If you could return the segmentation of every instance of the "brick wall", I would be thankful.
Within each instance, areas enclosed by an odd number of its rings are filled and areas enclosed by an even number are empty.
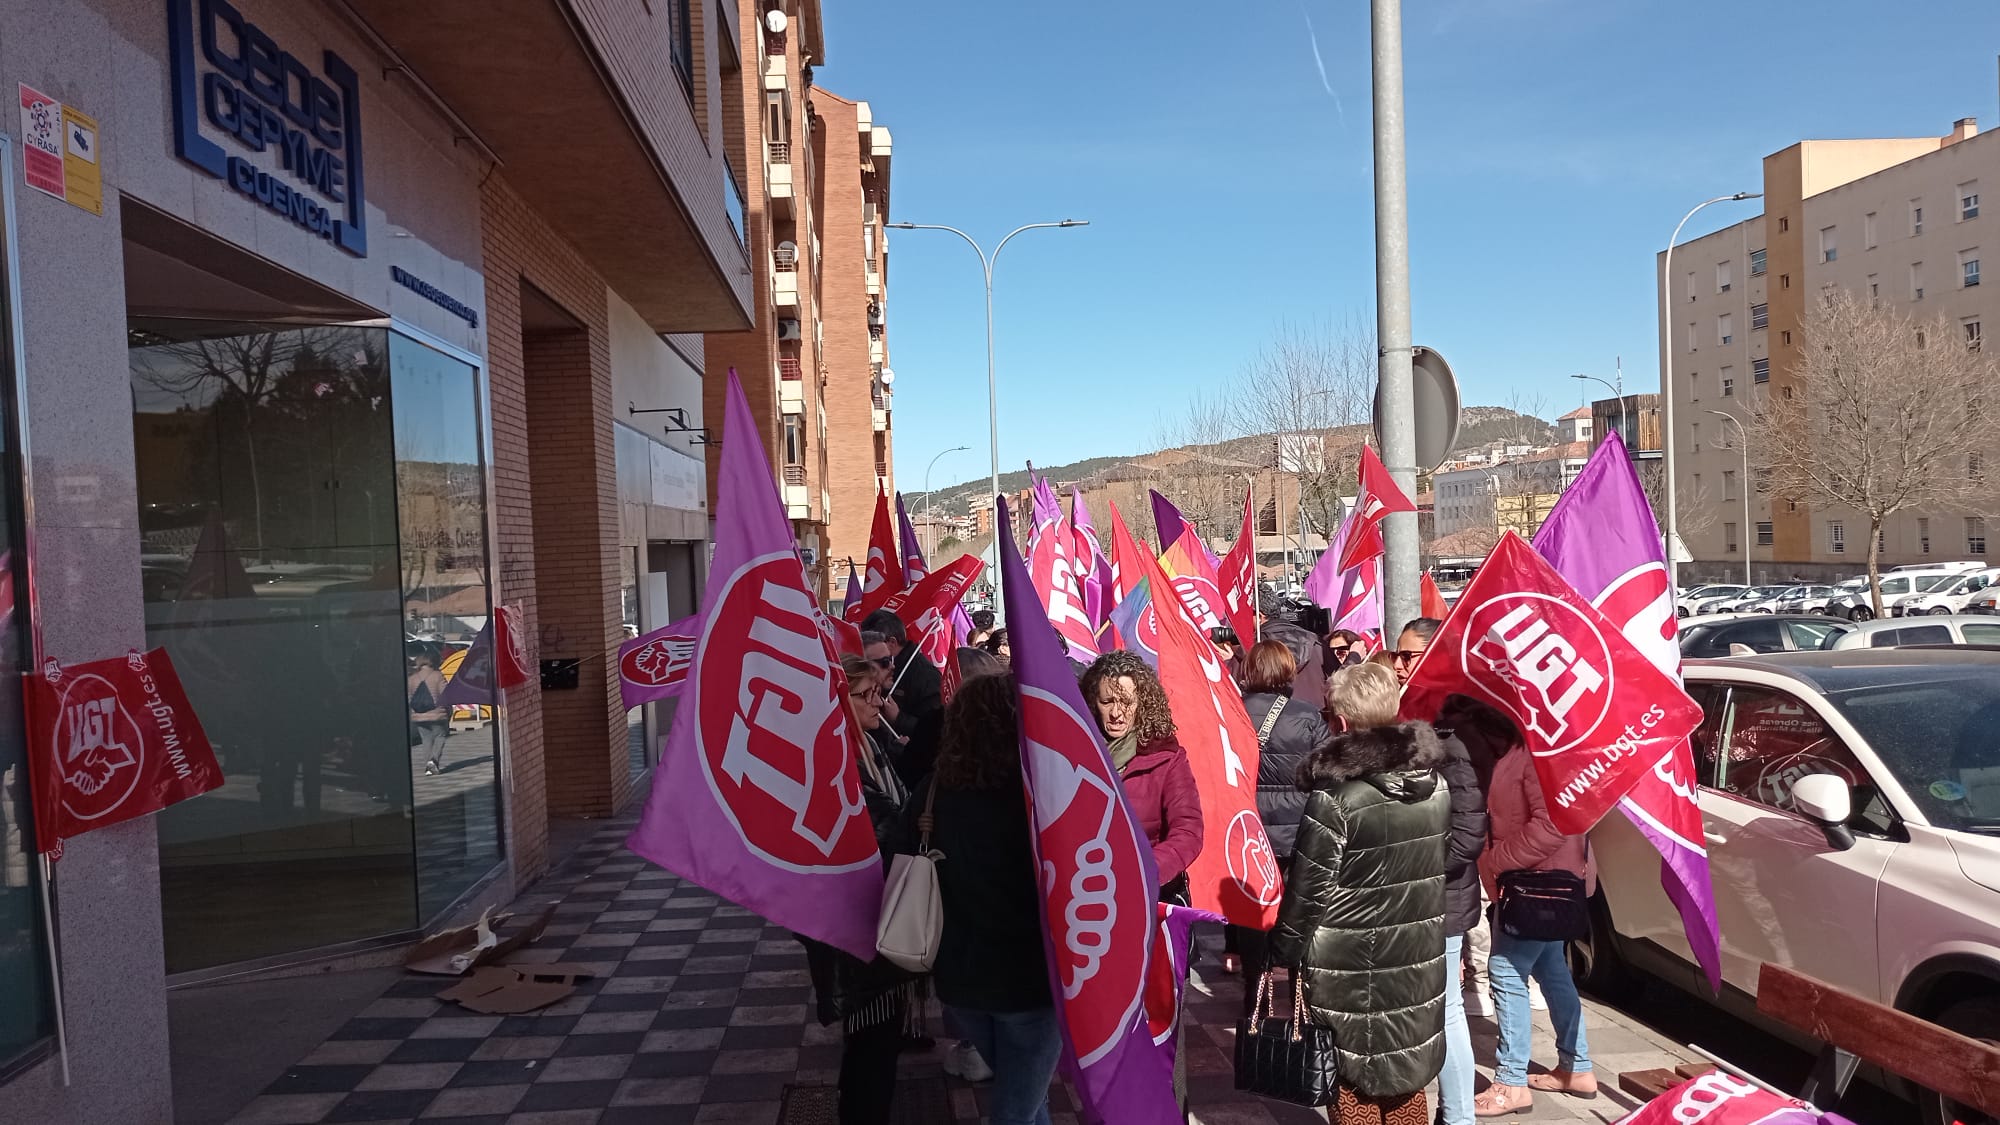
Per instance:
[[[553,655],[552,639],[566,649],[599,634],[607,641],[585,665],[583,689],[545,700],[537,681],[507,691],[506,736],[511,782],[508,813],[516,879],[525,882],[547,869],[548,815],[606,812],[628,796],[630,783],[622,759],[607,769],[610,754],[624,754],[624,717],[607,703],[601,716],[584,703],[609,685],[610,635],[618,628],[615,469],[611,430],[611,379],[604,284],[576,252],[551,231],[496,172],[481,189],[497,539],[494,545],[499,600],[522,605],[532,656]],[[522,284],[544,293],[581,325],[567,341],[543,337],[531,346],[522,327]],[[539,550],[537,502],[560,502],[596,519],[596,526],[578,531],[578,542],[555,542]]]
[[[814,103],[823,125],[814,138],[820,173],[815,202],[822,240],[821,312],[824,318],[828,380],[824,393],[828,420],[828,476],[834,511],[827,533],[829,559],[866,558],[876,496],[877,443],[872,424],[871,377],[863,225],[863,184],[857,104],[822,90],[814,90]]]

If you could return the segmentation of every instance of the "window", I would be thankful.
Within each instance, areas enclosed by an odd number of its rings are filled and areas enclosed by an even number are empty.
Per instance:
[[[1983,454],[1976,452],[1969,452],[1966,456],[1967,478],[1975,482],[1983,480]]]
[[[1758,468],[1753,471],[1756,491],[1761,494],[1770,492],[1771,468]]]
[[[692,14],[690,0],[667,0],[671,62],[683,86],[692,94],[694,83],[692,69]]]
[[[1848,631],[1848,627],[1842,626],[1832,621],[1795,621],[1784,622],[1795,648],[1800,651],[1821,651],[1829,648],[1840,635]]]
[[[1689,302],[1693,302],[1697,300],[1697,288],[1696,275],[1695,271],[1690,270],[1686,276],[1686,288],[1687,298]]]
[[[1789,220],[1787,216],[1781,216],[1778,221],[1778,228],[1781,233],[1789,231]]]
[[[1924,211],[1920,200],[1912,200],[1910,206],[1910,233],[1912,237],[1923,234]]]
[[[1879,300],[1880,297],[1878,275],[1870,274],[1867,279],[1868,294],[1871,300]]]
[[[1960,221],[1968,220],[1978,217],[1979,211],[1979,197],[1977,181],[1959,185],[1960,215]]]
[[[1977,249],[1961,251],[1959,258],[1963,288],[1977,287],[1980,283],[1980,265]]]
[[[1758,384],[1764,384],[1769,382],[1770,374],[1770,362],[1768,358],[1761,358],[1752,360],[1753,372],[1753,383]]]
[[[1865,820],[1882,801],[1870,784],[1870,774],[1810,706],[1787,694],[1766,688],[1741,685],[1732,688],[1719,761],[1721,772],[1719,788],[1733,797],[1788,813],[1798,813],[1791,790],[1799,779],[1814,773],[1828,773],[1844,778],[1856,787],[1854,806]]]
[[[1718,293],[1730,292],[1732,285],[1732,262],[1725,261],[1717,264],[1716,269],[1716,284]]]
[[[1780,274],[1780,288],[1787,290],[1791,287],[1791,280],[1789,274]]]
[[[1751,326],[1753,330],[1762,330],[1768,328],[1769,318],[1768,311],[1770,306],[1766,303],[1751,306]]]
[[[1923,625],[1883,631],[1874,634],[1868,638],[1869,647],[1888,648],[1918,645],[1952,644],[1954,640],[1949,628],[1943,625]]]
[[[1835,262],[1838,256],[1836,227],[1821,228],[1819,233],[1820,243],[1820,257],[1822,262]]]
[[[1701,427],[1699,422],[1690,423],[1690,436],[1693,452],[1699,452]]]
[[[1924,290],[1922,268],[1923,262],[1914,262],[1909,268],[1909,283],[1912,300],[1923,300]]]
[[[1750,272],[1752,276],[1760,276],[1766,273],[1767,255],[1765,249],[1758,249],[1750,252]]]
[[[1771,546],[1774,542],[1774,525],[1772,521],[1759,521],[1756,525],[1756,542],[1758,546]]]
[[[1722,397],[1734,397],[1734,387],[1733,368],[1725,367],[1722,371],[1720,381]]]
[[[1738,499],[1737,490],[1738,483],[1737,472],[1733,470],[1725,470],[1722,475],[1723,487],[1723,500],[1728,501],[1734,501]]]
[[[805,460],[803,420],[799,415],[786,415],[784,425],[784,448],[785,464],[792,466],[804,465]]]
[[[1689,372],[1689,378],[1690,390],[1689,395],[1690,401],[1699,402],[1700,400],[1699,394],[1701,385],[1699,372]]]
[[[1981,321],[1975,318],[1966,320],[1962,323],[1967,350],[1980,351],[1982,347],[1982,328]]]
[[[1878,245],[1878,232],[1877,213],[1869,212],[1864,217],[1864,247],[1871,250]]]
[[[1688,331],[1687,335],[1689,351],[1695,351],[1698,347],[1698,325],[1694,322],[1690,322],[1688,326]]]
[[[1717,317],[1717,337],[1719,345],[1730,345],[1733,341],[1733,317],[1729,314],[1723,314]]]
[[[1733,555],[1739,553],[1738,525],[1733,522],[1725,522],[1723,526],[1725,553]]]
[[[1829,550],[1833,553],[1839,554],[1845,552],[1846,544],[1843,521],[1832,521],[1828,523]]]
[[[1790,347],[1792,343],[1792,334],[1790,330],[1781,330],[1781,346]]]
[[[1926,555],[1931,553],[1930,519],[1926,518],[1918,518],[1917,525],[1920,553]]]
[[[1983,517],[1965,517],[1965,529],[1968,554],[1981,555],[1986,554],[1986,525]]]

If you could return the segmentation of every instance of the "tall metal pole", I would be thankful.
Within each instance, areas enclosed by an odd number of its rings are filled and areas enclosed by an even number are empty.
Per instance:
[[[1583,374],[1576,374],[1571,377],[1578,380],[1588,380],[1597,382],[1614,391],[1620,406],[1620,436],[1630,444],[1636,440],[1636,434],[1628,434],[1629,422],[1625,399],[1622,393],[1622,380],[1616,385],[1599,377]]]
[[[1401,0],[1371,0],[1371,11],[1378,334],[1381,423],[1384,461],[1392,477],[1407,495],[1415,495],[1416,462],[1404,117]],[[1385,637],[1419,615],[1419,522],[1415,513],[1396,513],[1384,520]]]
[[[1251,513],[1249,551],[1252,574],[1252,598],[1257,597],[1257,537],[1261,514],[1255,504],[1255,473],[1246,474],[1247,487],[1246,506]],[[1254,621],[1254,642],[1262,642],[1262,616],[1260,608],[1254,603],[1249,607]]]
[[[942,456],[961,451],[967,451],[970,447],[960,446],[942,451],[933,457],[927,466],[924,479],[926,528],[929,532],[931,541],[926,554],[936,552],[936,538],[931,509],[932,494],[929,485],[929,476],[936,463]]]
[[[1716,410],[1707,412],[1737,424],[1742,459],[1742,474],[1738,482],[1743,502],[1743,521],[1742,528],[1745,574],[1745,586],[1752,585],[1751,535],[1752,531],[1747,433],[1741,420],[1732,414]]]
[[[1061,221],[1027,224],[1017,228],[1002,238],[990,256],[970,235],[954,227],[938,224],[920,224],[904,222],[887,224],[891,229],[945,231],[956,235],[973,248],[981,261],[985,290],[987,373],[989,396],[989,416],[991,496],[997,498],[1000,494],[1000,454],[999,449],[993,303],[993,271],[999,253],[1012,238],[1028,230],[1088,226],[1088,220],[1065,219]],[[993,602],[996,615],[1004,614],[1002,585],[996,576],[993,586]],[[998,542],[999,505],[993,507],[993,541]]]
[[[1673,363],[1675,351],[1671,330],[1674,322],[1671,279],[1673,253],[1682,229],[1701,210],[1716,203],[1762,198],[1762,193],[1738,192],[1704,201],[1689,211],[1675,228],[1663,257],[1660,291],[1662,315],[1662,351],[1660,403],[1662,436],[1665,520],[1665,550],[1671,586],[1678,586],[1678,551],[1682,549],[1678,532],[1676,461],[1673,419]]]

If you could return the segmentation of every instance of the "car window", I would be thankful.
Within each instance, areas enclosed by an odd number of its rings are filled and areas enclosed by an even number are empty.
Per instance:
[[[1907,627],[1880,631],[1870,636],[1868,642],[1869,647],[1894,647],[1914,645],[1953,644],[1955,640],[1949,627],[1942,624]]]
[[[1720,785],[1718,749],[1720,741],[1719,737],[1729,691],[1725,684],[1693,682],[1685,685],[1689,694],[1703,709],[1703,722],[1690,738],[1691,747],[1700,783],[1712,789]]]
[[[1765,653],[1786,651],[1783,631],[1777,621],[1766,619],[1759,619],[1740,622],[1718,629],[1711,643],[1720,644],[1722,651],[1719,655],[1727,655],[1732,645],[1744,645],[1759,653]]]
[[[1915,589],[1920,592],[1935,592],[1956,581],[1956,576],[1945,575],[1921,578],[1915,580]]]
[[[2000,624],[1964,624],[1960,626],[1966,644],[1996,645],[2000,643]]]
[[[1910,588],[1910,580],[1906,578],[1891,578],[1883,580],[1881,584],[1882,593],[1886,595],[1908,593]]]
[[[1784,623],[1795,648],[1805,651],[1829,650],[1840,635],[1851,630],[1842,627],[1830,620],[1824,621],[1789,621]]]
[[[1922,670],[1904,674],[1924,677],[1910,682],[1868,684],[1828,693],[1830,701],[1856,729],[1931,823],[1956,830],[2000,834],[2000,681],[1986,665]]]
[[[1886,830],[1887,806],[1867,771],[1819,715],[1796,697],[1771,689],[1739,686],[1731,690],[1723,731],[1719,788],[1737,797],[1789,813],[1800,813],[1792,798],[1792,788],[1801,777],[1816,773],[1829,773],[1847,782],[1853,790],[1853,803],[1859,822],[1877,830]]]

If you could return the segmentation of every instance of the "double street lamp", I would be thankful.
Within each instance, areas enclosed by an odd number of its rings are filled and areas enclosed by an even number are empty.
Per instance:
[[[1000,516],[998,505],[1000,469],[997,408],[997,388],[994,357],[993,275],[996,257],[1014,237],[1028,230],[1056,228],[1063,229],[1090,225],[1087,220],[1066,219],[1061,221],[1028,224],[1017,228],[1003,237],[990,255],[969,235],[957,228],[948,225],[899,222],[886,224],[889,228],[905,230],[936,230],[952,233],[964,240],[979,256],[984,274],[991,458],[991,495],[996,499],[993,514],[995,540],[997,544],[997,522]],[[995,613],[1003,610],[1001,585],[997,574],[993,578]]]
[[[1613,391],[1620,408],[1619,432],[1622,439],[1629,445],[1636,442],[1637,435],[1628,432],[1629,422],[1625,397],[1622,390],[1622,385],[1616,385],[1600,377],[1584,374],[1574,374],[1572,379],[1593,381],[1605,386]]]
[[[930,473],[939,459],[948,454],[969,450],[968,446],[959,446],[942,451],[932,458],[926,469],[924,480],[926,528],[931,541],[928,546],[927,554],[934,554],[936,549],[936,534],[931,512],[931,490],[929,484]],[[929,559],[925,561],[929,566]]]

